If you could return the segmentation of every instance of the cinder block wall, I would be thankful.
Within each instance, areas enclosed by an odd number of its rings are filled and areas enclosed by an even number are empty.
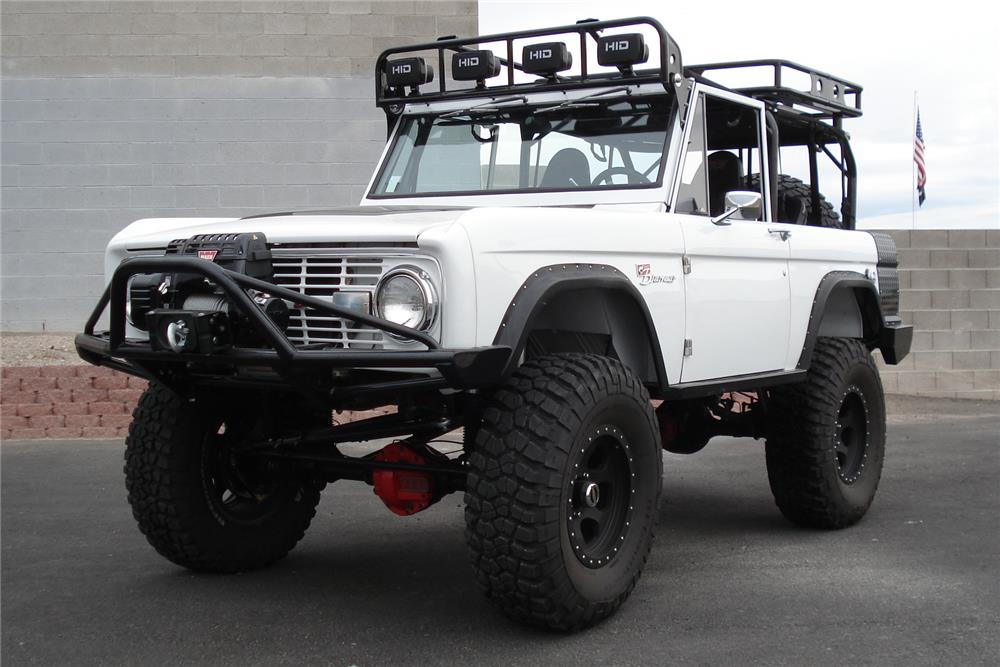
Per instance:
[[[0,241],[0,329],[8,331],[78,331],[102,288],[102,250],[112,235],[134,219],[153,216],[235,216],[267,211],[352,205],[358,201],[385,139],[384,117],[373,105],[375,55],[388,46],[428,41],[445,34],[475,35],[478,21],[476,0],[446,1],[166,2],[2,1],[2,17],[2,237]]]
[[[882,366],[881,374],[887,392],[956,398],[970,398],[1000,400],[1000,230],[934,230],[902,231],[889,231],[899,248],[902,319],[915,327],[912,353],[898,366]]]

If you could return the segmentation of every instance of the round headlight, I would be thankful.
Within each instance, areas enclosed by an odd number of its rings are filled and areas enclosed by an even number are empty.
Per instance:
[[[381,281],[376,291],[376,312],[379,317],[399,325],[423,331],[429,329],[433,323],[436,314],[437,302],[435,291],[427,273],[415,267],[399,267],[387,273]]]

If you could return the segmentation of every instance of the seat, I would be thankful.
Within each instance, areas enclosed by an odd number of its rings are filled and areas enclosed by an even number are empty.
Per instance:
[[[591,185],[590,168],[589,161],[582,151],[574,148],[565,148],[556,152],[548,164],[540,184],[540,188],[562,188],[587,187]]]
[[[727,151],[718,151],[707,157],[708,174],[710,213],[713,217],[722,214],[725,210],[725,194],[731,191],[745,189],[742,162],[739,157]]]

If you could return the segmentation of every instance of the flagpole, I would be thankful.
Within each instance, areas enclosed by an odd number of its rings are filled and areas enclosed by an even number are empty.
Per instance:
[[[916,164],[912,154],[915,147],[911,145],[911,229],[916,229]],[[915,141],[916,131],[916,124],[918,104],[917,91],[914,89],[913,112],[913,119],[911,127],[911,144]]]

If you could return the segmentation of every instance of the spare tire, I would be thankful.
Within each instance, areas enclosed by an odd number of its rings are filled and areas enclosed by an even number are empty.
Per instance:
[[[824,198],[822,194],[818,195],[820,209],[818,219],[814,220],[812,208],[812,195],[810,185],[800,180],[790,176],[778,174],[777,204],[773,211],[776,222],[783,222],[806,225],[812,224],[816,226],[839,229],[845,228],[841,219],[834,209],[833,205]],[[749,185],[751,189],[759,188],[759,174],[752,174],[749,179]]]

